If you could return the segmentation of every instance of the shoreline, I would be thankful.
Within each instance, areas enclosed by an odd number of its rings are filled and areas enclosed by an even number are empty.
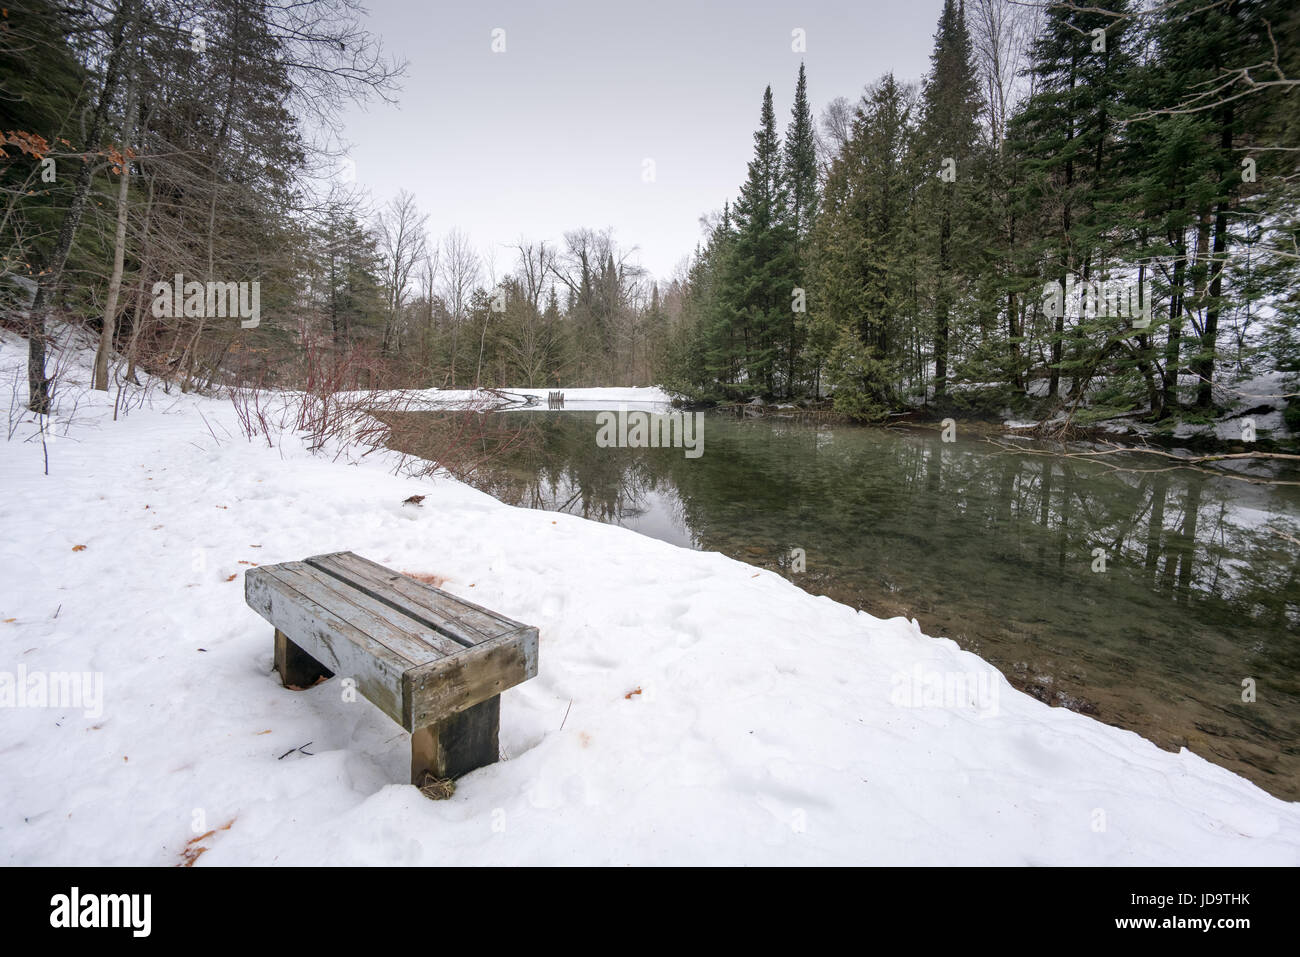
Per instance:
[[[0,755],[0,771],[12,787],[2,810],[7,864],[175,864],[192,836],[192,810],[203,808],[211,829],[200,864],[336,864],[541,863],[1300,864],[1300,803],[1287,803],[1188,751],[1166,752],[1140,736],[1021,694],[983,660],[901,618],[880,619],[806,592],[780,576],[715,553],[686,550],[626,530],[557,513],[513,508],[450,478],[400,476],[397,454],[348,455],[333,447],[312,452],[295,432],[248,442],[228,400],[164,395],[113,422],[111,396],[79,392],[89,371],[77,367],[63,383],[77,416],[59,426],[45,477],[40,443],[16,434],[0,467],[14,498],[0,508],[9,577],[0,600],[0,651],[5,668],[104,673],[104,717],[34,708],[5,710],[12,747]],[[402,571],[443,577],[445,590],[542,629],[538,677],[502,695],[501,762],[463,777],[452,800],[432,803],[403,781],[409,748],[378,710],[342,702],[333,681],[296,694],[279,687],[271,673],[271,634],[242,598],[241,570],[343,548]],[[997,714],[949,702],[893,703],[894,676],[916,674],[961,677],[997,690]],[[23,372],[12,336],[0,348],[6,376]],[[412,493],[426,495],[422,508],[401,504]]]

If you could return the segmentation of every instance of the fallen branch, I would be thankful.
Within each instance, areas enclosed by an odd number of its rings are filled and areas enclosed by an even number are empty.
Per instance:
[[[1187,456],[1145,446],[1123,446],[1112,443],[1104,443],[1109,447],[1099,450],[1077,451],[1056,451],[1032,449],[1004,444],[990,437],[984,440],[1003,451],[1026,455],[1037,455],[1093,461],[1113,471],[1141,474],[1149,474],[1186,469],[1254,484],[1300,486],[1300,481],[1252,477],[1221,470],[1201,467],[1208,463],[1233,460],[1276,460],[1300,463],[1300,454],[1261,452],[1223,453]],[[1146,454],[1173,460],[1178,464],[1160,468],[1142,468],[1118,465],[1102,460],[1102,457],[1118,454]]]

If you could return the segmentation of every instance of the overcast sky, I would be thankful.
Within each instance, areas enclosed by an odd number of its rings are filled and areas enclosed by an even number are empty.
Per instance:
[[[517,237],[558,241],[571,228],[612,226],[621,245],[639,247],[641,264],[665,279],[702,237],[698,218],[735,196],[745,175],[765,85],[771,84],[781,133],[788,124],[799,60],[805,61],[815,119],[829,100],[841,95],[856,99],[863,87],[889,70],[902,80],[917,80],[925,73],[942,0],[807,2],[736,0],[729,2],[562,0],[511,2],[370,0],[368,25],[409,68],[396,107],[377,103],[347,113],[345,129],[358,180],[381,204],[403,187],[414,193],[435,237],[458,225],[485,251],[495,245],[499,269],[508,269]],[[806,52],[792,51],[792,30],[805,31]],[[495,29],[504,30],[505,53],[492,52]],[[644,181],[645,160],[653,160],[654,180]]]

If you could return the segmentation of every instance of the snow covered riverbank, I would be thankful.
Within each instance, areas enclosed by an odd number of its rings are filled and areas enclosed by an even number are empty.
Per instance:
[[[440,389],[406,390],[399,393],[342,393],[343,398],[354,400],[378,399],[399,403],[404,410],[463,408],[487,409],[497,406],[500,401],[496,393],[504,393],[510,398],[522,402],[531,397],[533,404],[516,406],[521,411],[547,411],[547,395],[552,391],[559,391],[564,397],[564,409],[569,410],[602,410],[617,409],[622,406],[649,411],[664,411],[670,409],[672,397],[659,387],[567,388],[555,390],[529,387],[496,390],[492,392],[471,389],[463,390]]]
[[[877,864],[1300,864],[1300,806],[1279,801],[1243,779],[1190,753],[1168,754],[1136,735],[1016,692],[984,661],[902,619],[882,621],[803,591],[771,572],[563,514],[511,508],[449,478],[415,479],[391,474],[396,457],[373,454],[355,463],[308,451],[297,436],[247,442],[228,401],[162,394],[114,423],[111,397],[84,392],[85,366],[70,370],[62,414],[80,397],[74,418],[57,426],[45,477],[41,445],[23,423],[1,453],[0,674],[102,673],[102,707],[0,707],[0,862],[7,864],[175,864],[205,847],[198,864],[872,863]],[[407,736],[366,701],[344,702],[337,680],[291,693],[271,673],[271,628],[243,602],[242,574],[248,567],[346,548],[399,570],[445,578],[444,589],[541,628],[538,677],[502,695],[501,744],[507,760],[464,777],[450,801],[431,802],[407,784]],[[0,390],[25,381],[22,342],[3,335]],[[410,494],[425,495],[422,508],[401,505]]]

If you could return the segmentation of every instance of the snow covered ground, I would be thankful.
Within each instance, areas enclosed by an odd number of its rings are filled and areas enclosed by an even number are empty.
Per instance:
[[[565,410],[583,409],[588,410],[616,409],[623,405],[630,409],[667,410],[671,404],[671,396],[659,387],[570,388],[555,389],[525,387],[497,390],[521,401],[527,396],[537,400],[534,404],[517,406],[520,411],[546,411],[548,392],[557,391],[563,393]],[[498,404],[498,399],[494,394],[476,390],[450,390],[428,389],[403,391],[400,395],[401,406],[406,409],[431,408],[489,408]],[[359,399],[377,396],[391,399],[399,396],[395,393],[342,393],[345,398]]]
[[[1260,437],[1286,439],[1292,436],[1284,420],[1286,396],[1295,391],[1294,376],[1276,371],[1266,371],[1240,378],[1236,381],[1220,381],[1215,384],[1215,401],[1226,410],[1214,423],[1177,422],[1171,433],[1175,439],[1205,438],[1210,437],[1223,441],[1250,442],[1251,428]],[[1145,411],[1111,417],[1097,423],[1099,430],[1118,434],[1153,435],[1163,430],[1160,425],[1142,421]],[[1193,375],[1179,375],[1179,390],[1183,401],[1191,403],[1200,379]],[[1045,378],[1029,382],[1028,394],[1041,398],[1047,395],[1048,383]],[[1009,428],[1032,428],[1041,422],[1008,418],[1002,423]],[[1063,423],[1069,414],[1062,409],[1047,421]],[[1068,397],[1070,393],[1068,381],[1061,384],[1062,398]],[[1104,387],[1098,380],[1089,391],[1094,395]]]
[[[307,452],[296,435],[250,442],[240,435],[229,401],[154,393],[153,404],[112,422],[111,399],[84,392],[84,362],[66,383],[47,477],[30,422],[21,423],[0,454],[0,702],[5,676],[85,672],[102,675],[102,701],[87,707],[0,706],[0,864],[175,864],[199,851],[198,865],[243,864],[1300,864],[1300,809],[1187,752],[1166,753],[1140,737],[1014,691],[989,664],[903,619],[880,620],[803,591],[771,572],[563,514],[514,509],[449,478],[415,479],[392,473],[395,456],[349,461]],[[345,548],[404,571],[445,576],[444,589],[541,628],[540,675],[502,695],[501,745],[507,759],[462,778],[451,800],[432,802],[407,784],[408,738],[365,699],[345,702],[337,679],[300,693],[283,689],[271,669],[271,627],[244,604],[242,574],[247,568]],[[22,343],[7,333],[0,342],[0,396],[25,382]],[[422,508],[401,505],[410,494],[426,495]]]

